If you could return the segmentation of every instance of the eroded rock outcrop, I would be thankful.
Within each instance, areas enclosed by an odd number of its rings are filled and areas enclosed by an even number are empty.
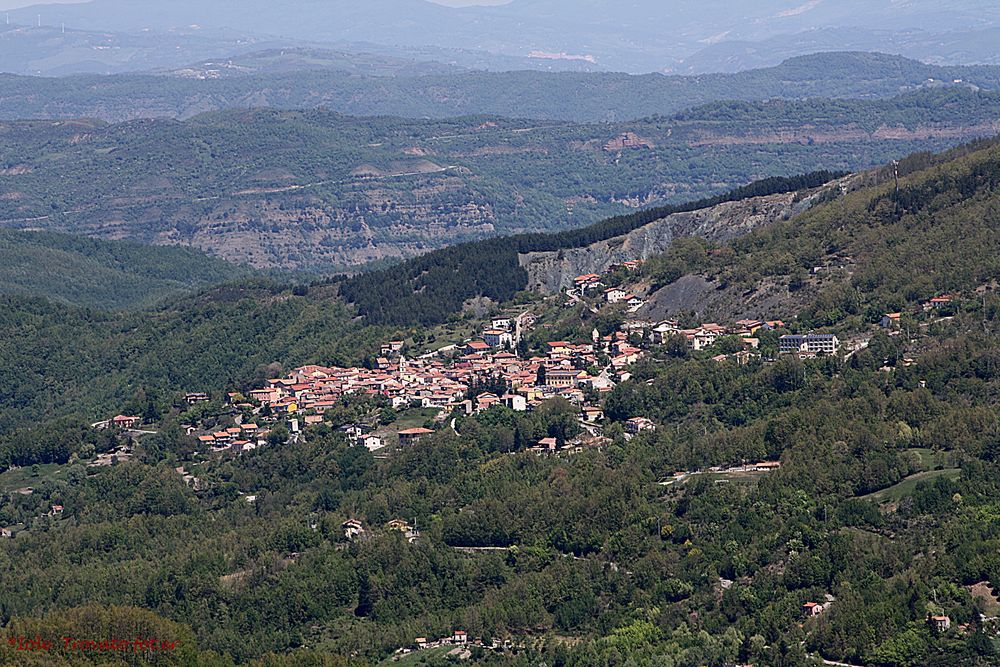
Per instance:
[[[675,214],[653,222],[624,235],[579,248],[550,252],[537,252],[520,255],[519,261],[529,274],[528,288],[545,293],[555,293],[572,286],[574,277],[589,273],[604,273],[613,265],[634,260],[643,260],[666,251],[677,238],[697,236],[716,241],[726,241],[743,235],[757,228],[779,220],[788,219],[810,208],[819,199],[817,194],[802,198],[798,193],[787,193],[725,203],[697,211]]]

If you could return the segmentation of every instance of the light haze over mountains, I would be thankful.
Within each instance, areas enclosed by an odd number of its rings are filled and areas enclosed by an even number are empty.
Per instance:
[[[776,64],[787,57],[828,50],[880,50],[938,64],[997,63],[1000,59],[995,45],[1000,42],[1000,3],[989,0],[566,0],[515,0],[505,5],[450,7],[424,0],[212,0],[94,0],[86,3],[38,5],[9,11],[12,26],[0,25],[0,69],[25,73],[110,70],[106,51],[123,47],[91,37],[90,55],[78,32],[140,36],[163,41],[156,49],[176,55],[178,63],[206,56],[215,48],[219,57],[235,52],[241,43],[294,46],[365,45],[371,50],[401,54],[414,50],[421,58],[491,69],[589,69],[609,71],[693,73],[731,71]],[[2,64],[8,49],[44,48],[47,55],[24,69]],[[165,66],[139,54],[115,71]],[[479,62],[470,62],[469,54],[478,54]],[[62,40],[73,43],[59,52]]]

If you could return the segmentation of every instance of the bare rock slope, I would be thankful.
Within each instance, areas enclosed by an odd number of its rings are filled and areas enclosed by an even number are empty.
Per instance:
[[[522,254],[518,259],[529,275],[528,288],[545,293],[556,293],[572,285],[575,277],[589,273],[604,273],[613,265],[634,260],[643,260],[666,251],[677,238],[697,236],[716,241],[726,241],[744,235],[757,228],[779,220],[786,220],[810,208],[818,199],[817,193],[805,198],[796,193],[786,193],[731,202],[691,212],[673,214],[637,229],[628,234],[575,249]]]

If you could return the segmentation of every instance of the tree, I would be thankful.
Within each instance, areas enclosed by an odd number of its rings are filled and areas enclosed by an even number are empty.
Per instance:
[[[279,424],[271,429],[267,437],[267,440],[270,445],[278,445],[286,443],[290,436],[290,434],[287,428],[284,424]]]

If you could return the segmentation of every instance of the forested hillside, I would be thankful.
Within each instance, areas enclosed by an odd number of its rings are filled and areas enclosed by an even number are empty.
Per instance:
[[[802,304],[801,316],[807,324],[823,326],[851,318],[858,322],[875,322],[885,313],[904,311],[939,294],[984,290],[1000,279],[1000,212],[997,187],[1000,182],[1000,146],[995,139],[957,148],[943,155],[917,154],[900,161],[901,180],[897,193],[891,167],[867,174],[866,181],[877,185],[854,192],[791,220],[752,232],[718,253],[700,252],[685,257],[666,255],[646,268],[655,284],[665,285],[691,272],[710,278],[719,288],[702,303],[706,311],[751,313],[753,299],[748,294]]]
[[[951,85],[957,80],[986,89],[1000,88],[1000,68],[993,66],[934,66],[895,56],[864,53],[829,53],[791,58],[779,66],[731,74],[706,74],[697,76],[631,75],[613,73],[440,71],[443,67],[369,56],[318,51],[314,57],[252,53],[208,61],[174,71],[172,76],[142,74],[48,78],[0,75],[0,119],[42,118],[65,119],[88,117],[114,122],[144,117],[185,118],[213,110],[265,106],[288,109],[320,107],[351,115],[395,115],[416,118],[437,118],[479,114],[581,122],[621,121],[674,113],[691,107],[726,100],[757,101],[772,99],[841,98],[888,98],[919,87]]]
[[[42,297],[55,301],[81,306],[110,309],[150,306],[167,297],[193,291],[206,286],[247,277],[249,271],[188,248],[147,246],[124,242],[112,242],[62,234],[42,232],[17,232],[0,230],[0,293]]]
[[[321,360],[327,363],[359,363],[365,355],[376,354],[379,340],[389,334],[377,327],[361,328],[351,321],[350,311],[332,297],[330,288],[309,290],[254,283],[213,288],[194,296],[183,297],[149,312],[113,314],[55,304],[43,300],[17,296],[3,296],[0,323],[0,363],[7,371],[0,392],[0,429],[7,453],[11,450],[9,428],[69,414],[91,421],[120,406],[139,413],[161,409],[189,391],[220,391],[228,387],[242,388],[259,379],[270,363],[289,364]]]
[[[411,256],[447,245],[495,235],[582,227],[603,218],[651,206],[696,200],[772,175],[791,175],[821,169],[858,171],[913,151],[946,147],[964,139],[993,135],[1000,110],[1000,94],[959,89],[917,91],[889,100],[824,101],[729,104],[628,123],[584,125],[478,117],[437,120],[347,117],[324,111],[246,111],[209,114],[186,121],[150,120],[108,125],[95,121],[26,121],[0,124],[0,225],[10,228],[37,228],[150,243],[189,245],[234,262],[253,266],[334,270]]]
[[[889,171],[868,173],[804,215],[715,248],[693,241],[653,262],[635,280],[664,282],[696,271],[753,303],[759,285],[780,282],[786,296],[769,310],[791,329],[836,331],[846,344],[839,354],[806,359],[776,353],[780,332],[759,330],[760,353],[740,363],[725,356],[726,339],[705,350],[656,343],[603,400],[602,444],[556,455],[523,450],[576,420],[577,407],[556,399],[528,413],[495,406],[469,416],[460,411],[420,442],[376,459],[365,447],[351,446],[332,423],[307,428],[300,438],[237,455],[201,453],[183,428],[187,407],[171,408],[171,391],[250,387],[278,371],[257,364],[350,361],[403,332],[363,328],[335,298],[333,285],[290,291],[263,285],[228,288],[181,300],[148,317],[104,316],[17,298],[5,302],[1,364],[23,392],[27,371],[46,359],[33,399],[3,398],[29,411],[58,396],[49,416],[103,400],[146,413],[158,432],[140,439],[130,460],[107,466],[87,465],[116,446],[115,436],[69,420],[3,433],[3,458],[26,466],[0,475],[0,524],[16,527],[15,539],[0,539],[0,621],[10,636],[123,632],[161,635],[181,643],[160,664],[375,665],[399,655],[402,663],[449,664],[442,650],[400,655],[421,637],[450,637],[458,628],[500,650],[470,647],[469,661],[500,666],[614,667],[624,665],[801,667],[841,663],[882,667],[986,667],[997,663],[1000,578],[1000,299],[997,294],[1000,146],[987,141],[939,156],[919,154],[901,162],[898,194]],[[608,317],[554,301],[532,305],[541,326],[531,345],[554,333],[585,341]],[[28,654],[5,642],[0,657],[15,664],[78,664],[79,654],[60,645],[47,654]],[[617,218],[577,236],[532,237],[561,244],[631,229],[641,218]],[[818,176],[758,184],[729,197],[815,185]],[[884,308],[899,308],[907,320],[899,329],[881,329],[876,318]],[[944,289],[953,297],[946,309],[922,309],[919,304]],[[625,419],[643,416],[657,428],[626,435]],[[412,541],[387,524],[404,518],[420,529]],[[348,541],[342,523],[360,521],[366,535]],[[783,284],[811,264],[830,269]],[[766,473],[742,466],[754,460],[773,463]],[[134,656],[100,656],[115,666]]]

